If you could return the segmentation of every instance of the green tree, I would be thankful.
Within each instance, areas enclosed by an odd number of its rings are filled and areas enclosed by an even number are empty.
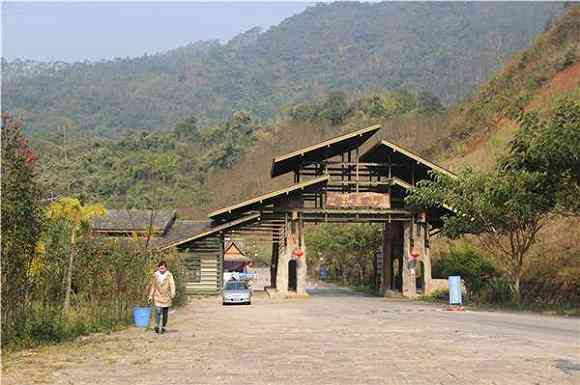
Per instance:
[[[343,124],[345,119],[349,112],[349,109],[345,92],[339,91],[335,91],[328,94],[327,98],[323,106],[323,110],[320,114],[322,118],[330,121],[332,125],[338,125]]]
[[[60,199],[49,206],[47,216],[50,221],[64,223],[69,238],[68,251],[69,255],[68,264],[65,281],[65,295],[63,307],[63,313],[66,315],[70,306],[70,299],[72,279],[72,273],[76,248],[77,238],[81,233],[82,230],[86,230],[91,219],[97,216],[104,215],[105,211],[104,207],[100,204],[88,205],[82,205],[78,199],[67,197]]]
[[[580,161],[580,101],[565,98],[558,101],[550,114],[549,119],[541,120],[537,113],[531,112],[521,114],[519,118],[520,129],[510,144],[508,155],[500,162],[500,166],[506,170],[538,172],[546,176],[546,192],[553,199],[553,203],[560,213],[578,216],[580,212]]]
[[[288,114],[291,119],[295,121],[304,122],[314,120],[316,112],[314,106],[307,104],[302,103],[291,106],[288,111]]]
[[[527,255],[534,244],[539,231],[555,214],[563,212],[576,215],[580,212],[578,200],[580,189],[580,102],[564,99],[556,104],[548,119],[541,121],[536,113],[522,113],[519,118],[520,128],[511,142],[507,157],[499,161],[496,168],[489,173],[478,173],[466,169],[457,178],[436,174],[433,180],[421,181],[405,200],[413,206],[428,207],[440,206],[444,203],[453,208],[455,215],[444,218],[443,233],[451,238],[457,238],[465,234],[480,234],[483,238],[483,244],[504,269],[515,299],[520,300],[520,284]]]
[[[2,308],[2,339],[9,338],[9,334],[14,333],[16,328],[20,327],[26,322],[24,318],[31,286],[30,274],[37,244],[40,239],[43,226],[43,218],[41,204],[41,191],[35,179],[35,165],[36,155],[29,149],[26,138],[21,134],[21,124],[11,119],[10,115],[2,115],[1,147],[2,151],[1,176],[2,193],[1,198],[2,219],[1,256],[2,267],[1,272]]]
[[[479,294],[486,281],[494,276],[496,272],[492,263],[485,257],[479,254],[472,246],[467,243],[462,243],[452,247],[448,254],[443,255],[433,266],[433,275],[439,277],[447,277],[451,275],[460,275],[464,281],[469,295],[473,296]]]
[[[552,216],[552,202],[545,189],[546,178],[543,174],[529,171],[509,172],[495,170],[487,173],[478,173],[466,168],[455,178],[440,174],[436,174],[433,179],[419,182],[406,199],[407,204],[417,207],[439,207],[443,204],[453,208],[456,214],[445,217],[442,230],[443,234],[453,239],[458,238],[466,234],[479,234],[483,239],[483,244],[504,270],[516,300],[519,300],[520,284],[526,259],[539,231]]]
[[[198,134],[198,120],[194,114],[188,118],[182,121],[177,123],[175,127],[175,133],[177,138],[191,138],[189,139],[197,138]]]
[[[310,261],[312,270],[316,270],[321,262],[331,269],[331,273],[335,279],[341,279],[344,285],[351,284],[368,285],[372,280],[372,262],[374,254],[378,252],[382,243],[382,227],[375,224],[359,224],[343,225],[323,224],[307,234],[307,248],[313,257]]]

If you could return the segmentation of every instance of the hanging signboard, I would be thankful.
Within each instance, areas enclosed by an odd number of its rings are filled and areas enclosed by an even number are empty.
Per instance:
[[[372,208],[387,209],[391,208],[390,201],[390,197],[389,193],[361,192],[348,193],[328,192],[326,196],[326,208]]]

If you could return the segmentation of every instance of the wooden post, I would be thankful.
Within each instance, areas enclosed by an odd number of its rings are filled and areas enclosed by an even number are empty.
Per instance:
[[[278,293],[287,294],[288,292],[288,270],[289,254],[292,248],[290,240],[288,238],[290,232],[288,228],[290,222],[287,221],[286,224],[287,228],[285,233],[286,239],[285,246],[281,248],[278,253],[277,263],[276,268],[276,290]]]
[[[341,186],[341,188],[344,192],[345,186],[344,182],[345,180],[345,171],[344,166],[345,160],[345,156],[344,152],[342,153],[341,154],[341,182],[343,182]]]
[[[359,190],[359,148],[357,147],[355,151],[356,151],[356,173],[356,191],[358,194]]]
[[[393,240],[393,228],[394,224],[386,222],[384,225],[383,240],[383,249],[382,278],[380,290],[380,295],[384,295],[385,293],[393,288],[392,279],[392,262]]]
[[[270,287],[275,288],[276,288],[278,259],[280,246],[279,242],[273,240],[272,245],[271,265],[270,268],[271,280]]]
[[[299,216],[295,223],[297,232],[296,236],[298,247],[303,255],[296,256],[297,260],[297,294],[303,296],[307,295],[306,291],[307,281],[307,254],[305,246],[304,233],[304,224],[301,216]]]
[[[430,294],[432,289],[432,271],[429,245],[429,225],[427,221],[427,213],[425,212],[420,213],[421,222],[417,224],[418,228],[416,240],[416,247],[420,254],[420,259],[423,264],[423,294]]]
[[[221,293],[223,289],[224,285],[224,265],[225,243],[225,235],[222,233],[220,233],[219,238],[220,246],[220,250],[218,258],[218,292]]]
[[[411,253],[411,240],[413,229],[413,221],[408,221],[403,223],[403,249],[402,264],[403,268],[402,285],[402,294],[409,298],[414,298],[417,296],[416,289],[416,279],[414,263],[410,262],[409,257]]]
[[[277,293],[287,294],[289,290],[289,263],[291,259],[297,259],[296,272],[296,294],[306,295],[306,276],[307,272],[306,259],[306,254],[304,249],[303,224],[298,211],[294,209],[290,218],[286,219],[286,240],[285,245],[278,254],[278,260],[276,276]],[[303,254],[299,257],[293,254],[300,248]]]

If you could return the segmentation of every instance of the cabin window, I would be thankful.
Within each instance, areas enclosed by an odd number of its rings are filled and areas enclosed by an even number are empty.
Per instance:
[[[199,255],[194,254],[190,254],[184,259],[187,270],[187,277],[189,282],[201,282],[201,259]]]

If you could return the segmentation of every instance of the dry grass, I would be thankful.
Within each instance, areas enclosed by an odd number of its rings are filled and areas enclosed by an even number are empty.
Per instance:
[[[507,118],[501,118],[495,128],[475,133],[452,153],[447,155],[442,163],[450,169],[455,170],[468,165],[476,169],[483,170],[490,169],[505,149],[506,144],[512,139],[518,127],[516,122]],[[564,95],[577,95],[580,91],[580,63],[576,63],[559,72],[539,90],[525,109],[527,111],[545,112],[555,100]]]

